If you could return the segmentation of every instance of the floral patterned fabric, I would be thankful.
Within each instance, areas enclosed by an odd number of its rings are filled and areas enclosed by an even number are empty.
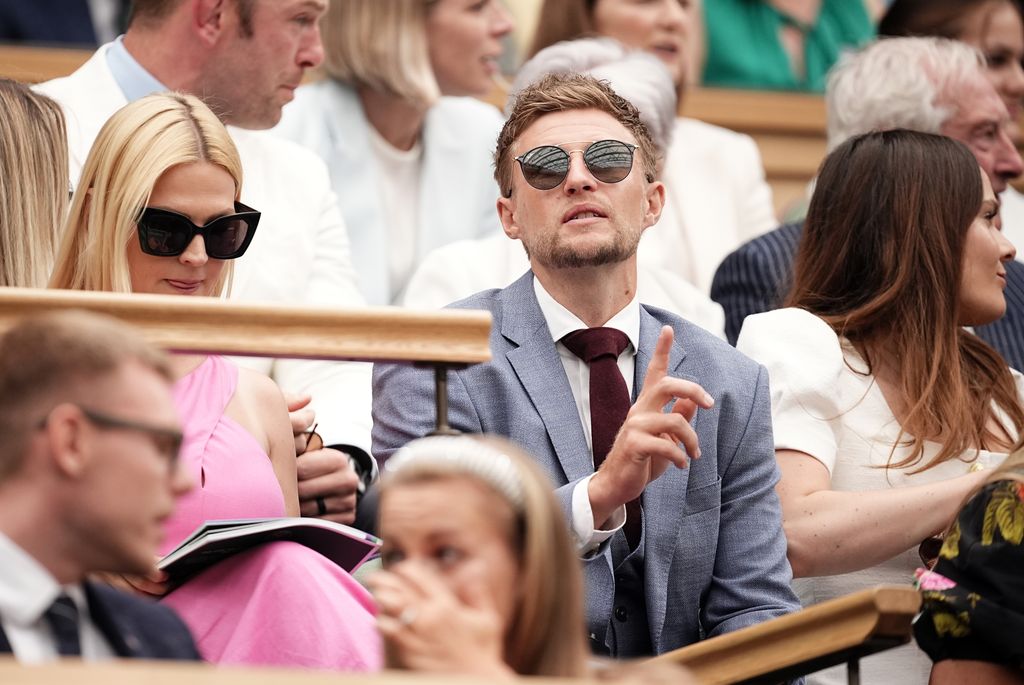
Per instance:
[[[982,660],[1024,669],[1024,497],[1024,481],[1000,480],[989,484],[975,495],[962,510],[945,540],[934,571],[918,571],[918,583],[923,599],[923,610],[913,626],[919,646],[935,661],[946,659]]]

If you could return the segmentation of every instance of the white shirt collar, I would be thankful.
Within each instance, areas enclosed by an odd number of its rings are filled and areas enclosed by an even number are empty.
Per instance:
[[[26,626],[34,624],[51,605],[61,592],[62,588],[46,568],[6,536],[0,532],[0,615],[15,624]]]
[[[554,342],[558,343],[564,336],[576,330],[589,328],[577,316],[554,299],[543,286],[535,275],[533,285],[538,304],[546,321]],[[634,352],[639,349],[640,309],[638,297],[635,292],[633,299],[621,310],[605,323],[604,327],[617,329],[627,336]]]

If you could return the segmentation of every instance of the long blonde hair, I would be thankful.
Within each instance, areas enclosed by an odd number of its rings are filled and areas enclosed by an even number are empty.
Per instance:
[[[414,441],[393,456],[381,481],[381,497],[397,486],[453,477],[463,477],[476,480],[493,491],[497,499],[504,500],[513,511],[517,530],[509,532],[519,564],[519,587],[515,589],[518,600],[506,633],[505,660],[517,674],[557,677],[578,677],[585,674],[588,651],[585,639],[582,572],[562,511],[553,493],[553,485],[529,456],[508,440],[495,436],[467,436],[429,437]],[[494,467],[503,461],[508,467]]]
[[[44,287],[49,276],[68,199],[68,154],[65,121],[60,105],[17,81],[0,78],[0,286]]]
[[[54,288],[125,292],[132,292],[126,251],[135,234],[135,223],[148,202],[153,188],[164,172],[177,165],[202,161],[222,166],[235,180],[235,199],[239,200],[242,183],[242,167],[238,152],[226,129],[209,108],[194,96],[178,93],[150,95],[126,106],[114,114],[100,131],[86,160],[79,185],[74,195],[50,285]],[[213,291],[219,295],[230,281],[232,267],[229,261]]]

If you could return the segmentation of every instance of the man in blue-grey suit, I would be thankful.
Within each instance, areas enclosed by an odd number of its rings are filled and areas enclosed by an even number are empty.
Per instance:
[[[965,144],[975,155],[997,194],[1006,189],[1010,180],[1024,172],[1021,158],[1007,130],[1011,120],[1004,104],[986,78],[982,56],[964,44],[933,38],[890,38],[876,42],[837,65],[829,76],[826,98],[830,150],[854,135],[893,127],[944,134]],[[746,316],[781,307],[792,280],[793,263],[802,231],[802,223],[786,224],[737,248],[718,266],[710,294],[725,310],[727,338],[734,345]],[[1012,367],[1024,370],[1024,263],[1006,262],[1006,313],[1001,319],[975,329],[976,334],[998,350]]]
[[[577,539],[587,578],[587,624],[594,650],[623,658],[657,654],[799,609],[790,587],[791,574],[774,486],[779,477],[774,458],[766,371],[705,331],[668,312],[640,304],[636,297],[636,247],[642,231],[657,222],[664,200],[664,186],[655,180],[654,146],[635,109],[603,84],[583,75],[548,76],[520,94],[497,143],[496,174],[502,193],[497,209],[507,236],[522,241],[531,259],[531,271],[505,289],[486,291],[452,306],[492,312],[491,362],[453,372],[450,384],[449,422],[460,431],[501,434],[524,446],[550,474]],[[384,463],[397,447],[432,430],[432,374],[406,366],[378,365],[374,371],[374,454]]]
[[[0,655],[11,654],[21,663],[37,664],[68,656],[91,661],[119,658],[199,660],[199,654],[185,625],[169,608],[86,578],[95,573],[152,574],[165,519],[172,513],[176,498],[190,489],[192,480],[176,461],[182,437],[171,393],[173,376],[167,359],[127,327],[108,318],[77,312],[63,312],[25,320],[0,337]]]

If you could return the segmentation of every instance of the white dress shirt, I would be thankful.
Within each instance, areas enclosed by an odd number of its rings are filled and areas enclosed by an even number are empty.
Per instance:
[[[0,623],[17,661],[27,664],[40,664],[55,661],[58,657],[55,640],[44,614],[62,592],[67,594],[78,607],[80,642],[83,660],[95,661],[114,658],[115,654],[108,642],[91,619],[84,591],[80,584],[61,586],[45,568],[6,536],[0,533]]]
[[[590,379],[590,366],[562,344],[561,339],[571,332],[589,327],[570,311],[555,300],[535,276],[533,283],[538,303],[553,339],[575,400],[587,445],[593,458],[589,383]],[[625,524],[626,512],[624,504],[606,521],[607,529],[595,529],[588,490],[592,475],[577,483],[572,496],[572,529],[577,538],[581,555],[588,556]],[[623,332],[630,341],[618,358],[617,363],[626,385],[628,393],[632,397],[635,362],[639,341],[640,318],[639,301],[635,293],[634,299],[603,325]]]

